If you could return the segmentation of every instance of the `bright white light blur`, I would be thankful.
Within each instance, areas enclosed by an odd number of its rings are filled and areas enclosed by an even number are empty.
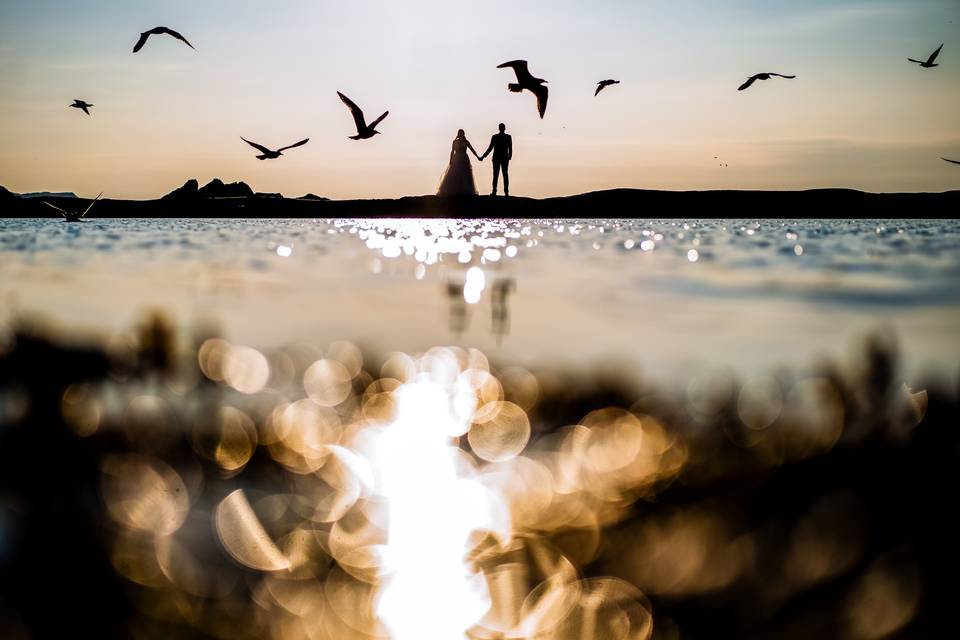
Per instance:
[[[391,242],[382,248],[382,255],[387,258],[394,258],[399,257],[402,251],[402,248],[400,244],[396,242]]]
[[[697,250],[692,249],[687,252],[687,259],[691,262],[697,262],[699,258],[699,254]]]
[[[376,612],[396,640],[421,640],[427,638],[465,639],[467,629],[475,624],[490,608],[490,595],[483,575],[473,574],[464,560],[471,533],[476,530],[497,531],[509,537],[510,524],[503,504],[478,481],[458,475],[463,467],[456,464],[454,442],[448,434],[462,430],[464,420],[453,415],[448,391],[422,374],[417,381],[403,385],[396,392],[397,418],[381,435],[376,447],[374,467],[378,470],[382,494],[389,502],[389,527],[387,544],[383,554],[383,586],[377,601]]]
[[[333,223],[339,227],[346,228],[363,240],[368,248],[377,251],[383,258],[396,258],[402,255],[413,256],[416,261],[428,265],[441,261],[445,255],[455,256],[460,264],[470,264],[474,259],[474,251],[478,249],[481,261],[494,262],[517,255],[516,247],[507,247],[508,238],[515,239],[521,236],[508,222],[493,220],[470,221],[447,219],[378,219],[374,220],[338,220]]]
[[[280,245],[276,249],[277,255],[281,257],[288,257],[292,255],[292,246]]]
[[[482,292],[485,287],[485,275],[482,269],[478,267],[471,267],[466,274],[466,281],[464,287],[463,293],[465,301],[469,304],[476,304],[480,299]]]

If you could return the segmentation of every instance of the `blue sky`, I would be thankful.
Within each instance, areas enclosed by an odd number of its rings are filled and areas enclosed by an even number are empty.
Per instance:
[[[0,12],[0,183],[15,191],[47,189],[140,198],[160,195],[190,177],[248,181],[257,190],[299,195],[308,191],[335,197],[375,197],[434,192],[445,164],[451,139],[461,126],[480,148],[503,120],[514,137],[513,191],[541,197],[621,186],[670,189],[851,187],[877,191],[946,190],[960,187],[960,171],[938,158],[960,156],[960,3],[948,0],[806,2],[610,1],[363,2],[186,2],[4,0]],[[527,58],[534,73],[550,81],[551,96],[545,120],[538,119],[532,97],[506,91],[512,74],[495,66],[512,58]],[[335,91],[347,93],[371,115],[391,109],[376,139],[360,142],[348,140],[352,123]],[[138,55],[130,52],[139,32],[161,23],[183,32],[198,51],[166,38],[153,39]],[[240,136],[276,147],[310,136],[311,142],[275,161],[259,162]],[[759,83],[744,93],[735,89],[747,76],[762,70],[797,74],[798,79]],[[907,62],[906,57],[925,57],[943,41],[940,68],[925,70]],[[90,118],[65,105],[80,97],[96,105]],[[623,82],[593,97],[596,80],[615,77]],[[490,165],[474,166],[481,190],[489,179]]]

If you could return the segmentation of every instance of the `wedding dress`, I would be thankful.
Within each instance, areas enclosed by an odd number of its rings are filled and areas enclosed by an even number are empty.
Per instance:
[[[440,196],[463,195],[477,195],[471,163],[466,151],[473,148],[465,137],[457,137],[453,142],[448,166],[443,175],[437,192]]]

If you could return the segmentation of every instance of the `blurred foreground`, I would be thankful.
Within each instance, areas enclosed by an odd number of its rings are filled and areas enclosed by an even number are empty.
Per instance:
[[[811,371],[778,371],[744,380],[710,371],[669,389],[613,371],[586,376],[557,370],[532,371],[489,360],[479,350],[439,346],[422,353],[363,354],[353,343],[303,344],[263,352],[209,335],[177,336],[170,322],[158,316],[104,345],[82,344],[24,324],[0,335],[0,638],[64,636],[156,638],[610,638],[931,637],[951,625],[959,527],[952,516],[960,453],[956,380],[926,380],[911,389],[899,376],[896,338],[871,335],[852,364],[821,363]]]

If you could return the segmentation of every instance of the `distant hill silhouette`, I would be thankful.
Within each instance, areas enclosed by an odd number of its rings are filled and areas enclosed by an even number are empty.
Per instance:
[[[44,191],[42,192],[37,192],[23,193],[19,194],[19,197],[28,199],[35,198],[79,198],[74,192],[50,192]]]
[[[151,217],[158,218],[295,218],[329,217],[582,218],[614,217],[637,218],[793,218],[830,217],[834,218],[931,217],[946,215],[960,207],[960,191],[936,193],[870,193],[847,189],[817,189],[801,191],[662,191],[635,189],[615,189],[568,196],[544,198],[468,196],[460,197],[412,196],[390,199],[331,200],[310,194],[297,198],[280,197],[276,194],[257,194],[244,182],[224,183],[218,178],[201,187],[192,179],[162,198],[153,200],[101,200],[88,217],[103,218]],[[52,217],[55,213],[38,200],[21,198],[4,190],[0,195],[0,217]],[[61,200],[76,207],[76,199],[49,197],[48,201],[54,204]]]
[[[161,197],[161,200],[170,200],[190,198],[196,198],[199,187],[198,180],[191,178],[185,182],[182,186]]]
[[[19,197],[15,194],[11,192],[4,187],[0,186],[0,203],[5,203],[9,202],[11,203],[19,201]]]
[[[197,193],[200,198],[225,198],[250,197],[254,195],[253,191],[246,183],[242,182],[224,183],[219,178],[215,178],[199,189]]]
[[[253,191],[245,182],[224,183],[220,178],[215,178],[201,188],[196,179],[189,179],[180,187],[163,196],[160,200],[174,200],[204,198],[237,198],[250,197],[254,195]]]

